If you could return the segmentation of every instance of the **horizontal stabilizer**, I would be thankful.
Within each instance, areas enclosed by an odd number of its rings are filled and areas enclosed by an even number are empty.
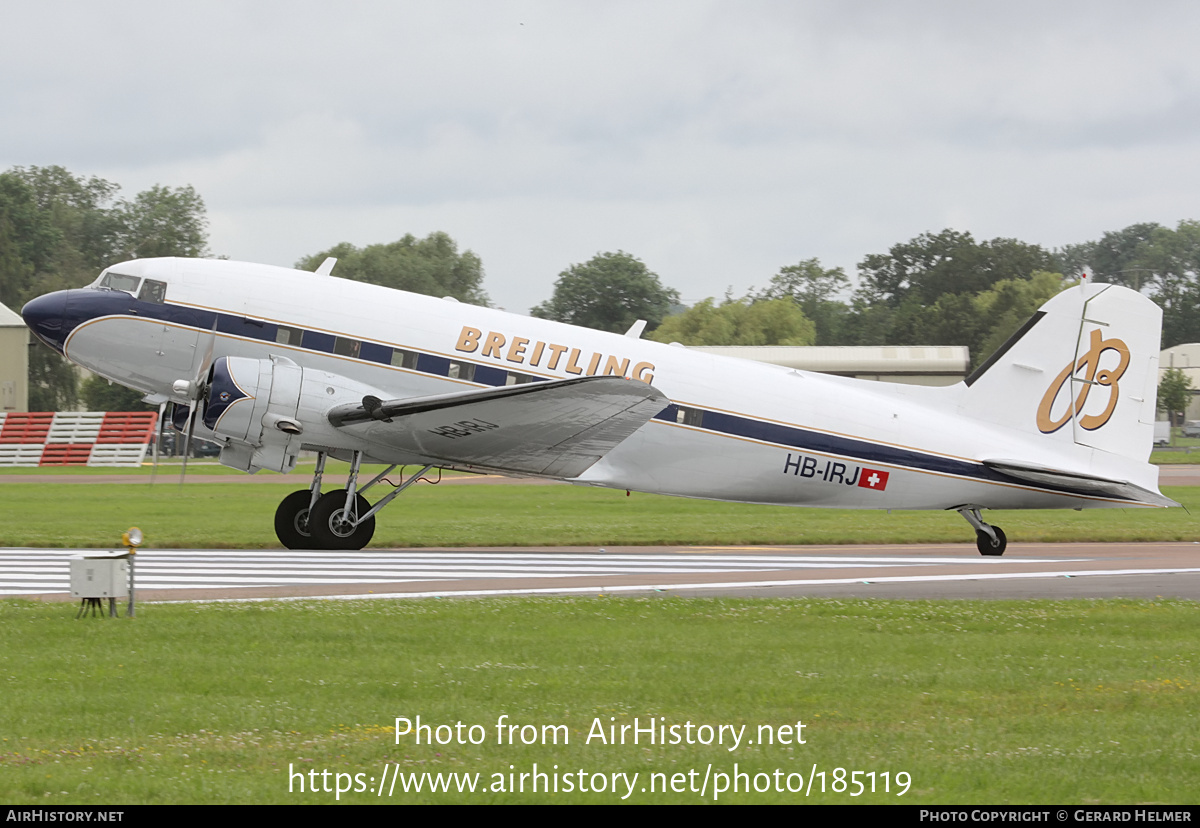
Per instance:
[[[509,473],[565,478],[576,477],[670,404],[665,395],[644,382],[616,377],[584,377],[560,381],[542,382],[419,398],[384,401],[369,396],[360,404],[336,405],[326,416],[335,427],[362,429],[369,440],[448,466],[479,468]]]
[[[1156,491],[1150,490],[1131,482],[1054,469],[1034,464],[1003,460],[984,460],[984,465],[1000,473],[1016,479],[1037,484],[1060,487],[1087,494],[1111,496],[1141,504],[1166,507],[1181,505]]]

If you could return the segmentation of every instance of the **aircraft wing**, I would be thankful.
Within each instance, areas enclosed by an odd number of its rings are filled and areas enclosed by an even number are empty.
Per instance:
[[[1055,486],[1089,494],[1106,495],[1150,505],[1168,507],[1181,505],[1156,491],[1150,490],[1131,482],[1060,470],[1034,464],[1005,460],[984,460],[984,465],[1012,478],[1032,483]]]
[[[331,425],[361,434],[367,440],[451,466],[468,466],[510,473],[566,478],[576,477],[670,404],[663,394],[646,383],[618,377],[584,377],[560,381],[542,382],[419,398],[384,401],[368,395],[361,404],[337,405],[326,414]]]

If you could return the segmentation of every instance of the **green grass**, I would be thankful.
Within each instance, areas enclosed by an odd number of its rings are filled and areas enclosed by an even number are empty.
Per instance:
[[[576,545],[686,545],[902,543],[913,542],[973,542],[973,534],[965,522],[954,512],[893,512],[804,509],[721,503],[569,486],[432,486],[419,483],[380,513],[372,547]],[[233,484],[86,485],[53,483],[12,483],[0,485],[0,499],[8,517],[0,526],[0,546],[110,547],[126,528],[135,524],[145,532],[147,547],[277,548],[272,519],[278,503],[294,486],[268,482]],[[987,512],[986,519],[1003,527],[1011,542],[1064,541],[1200,541],[1200,487],[1169,487],[1164,491],[1189,509],[1138,509]]]
[[[1200,462],[1200,449],[1189,446],[1183,449],[1157,449],[1151,453],[1150,462],[1157,465],[1194,465]]]
[[[718,772],[802,773],[826,771],[827,794],[726,793],[721,802],[1074,803],[1200,803],[1200,619],[1194,603],[1179,601],[896,602],[849,600],[798,600],[541,598],[476,601],[379,601],[141,606],[137,620],[73,619],[73,606],[0,600],[0,800],[8,804],[241,803],[333,802],[334,794],[288,793],[289,768],[379,776],[386,762],[414,772],[479,772],[488,786],[497,772],[544,770],[640,773],[638,789],[651,773]],[[594,723],[629,724],[654,717],[672,724],[744,725],[752,739],[760,726],[805,725],[803,745],[606,745],[585,740]],[[616,802],[613,794],[395,794],[379,798],[372,792],[342,794],[342,802]],[[420,716],[423,723],[482,725],[484,744],[416,745],[410,736],[395,744],[394,719]],[[908,793],[851,796],[831,791],[834,769],[911,774]],[[514,725],[566,725],[570,744],[498,745],[494,725],[502,714]],[[635,792],[630,803],[711,802],[709,794]]]

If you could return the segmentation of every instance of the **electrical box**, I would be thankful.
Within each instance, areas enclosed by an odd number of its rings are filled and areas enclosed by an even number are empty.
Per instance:
[[[129,563],[127,555],[119,558],[107,557],[75,558],[70,560],[70,585],[72,598],[123,598],[129,594]]]

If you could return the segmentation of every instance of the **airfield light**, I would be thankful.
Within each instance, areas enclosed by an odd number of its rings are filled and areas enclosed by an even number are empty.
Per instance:
[[[122,542],[127,548],[131,554],[135,554],[135,549],[142,544],[144,537],[142,531],[137,527],[132,527],[123,534]]]

